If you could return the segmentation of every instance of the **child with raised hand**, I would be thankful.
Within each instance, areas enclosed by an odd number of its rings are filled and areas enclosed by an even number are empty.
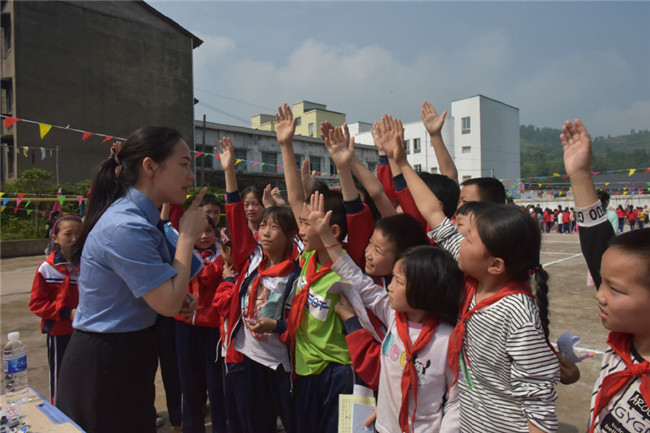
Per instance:
[[[41,318],[41,332],[47,334],[50,396],[53,403],[59,370],[64,353],[73,331],[72,322],[78,302],[78,293],[77,282],[79,268],[70,263],[72,253],[71,249],[82,230],[82,219],[75,215],[66,215],[56,220],[52,227],[50,237],[54,249],[39,267],[34,278],[29,306],[30,310]]]
[[[350,290],[357,291],[368,308],[389,326],[382,345],[381,358],[381,371],[379,387],[376,428],[380,432],[455,432],[459,430],[459,407],[457,386],[453,385],[455,372],[447,366],[446,357],[448,342],[458,311],[458,305],[462,296],[463,276],[452,256],[439,248],[428,246],[419,246],[408,249],[397,257],[393,271],[393,278],[388,288],[388,292],[363,273],[343,251],[328,229],[330,213],[324,214],[323,198],[316,193],[311,200],[309,221],[321,237],[321,243],[336,245],[326,250],[333,262],[332,269],[342,278],[351,282]]]
[[[565,122],[561,137],[566,172],[570,179],[576,207],[576,221],[580,227],[579,234],[583,253],[598,290],[596,297],[603,326],[611,331],[608,338],[608,349],[603,357],[602,368],[594,386],[591,403],[589,432],[630,431],[649,431],[650,419],[647,410],[650,400],[650,269],[650,228],[626,233],[616,237],[598,198],[591,175],[591,165],[593,157],[590,137],[583,123],[577,118],[574,123]]]
[[[234,164],[234,150],[230,139],[225,138],[219,142],[221,147],[220,159],[224,169],[226,184],[226,212],[233,245],[233,264],[238,273],[236,281],[231,277],[223,284],[231,288],[220,291],[216,300],[227,320],[228,332],[224,337],[224,345],[227,349],[226,358],[227,367],[226,394],[233,397],[228,399],[229,423],[231,418],[241,423],[241,432],[276,432],[276,422],[278,415],[288,433],[295,432],[295,420],[291,395],[291,362],[286,345],[280,341],[280,335],[286,330],[285,307],[289,301],[292,286],[300,270],[293,257],[293,239],[298,229],[290,209],[285,207],[271,206],[265,209],[261,216],[256,239],[247,227],[244,205],[239,196]]]
[[[309,211],[304,202],[304,190],[293,152],[292,142],[296,121],[286,103],[278,110],[276,130],[278,140],[281,145],[289,203],[299,224],[301,238],[304,244],[304,250],[300,257],[302,269],[295,288],[296,293],[292,300],[287,332],[282,336],[295,353],[294,360],[296,377],[294,383],[297,432],[336,432],[338,428],[338,394],[350,394],[353,389],[351,362],[344,336],[342,322],[334,310],[340,298],[338,286],[346,286],[331,269],[331,262],[326,250],[333,245],[324,245],[308,221]],[[334,191],[325,191],[325,208],[333,211],[329,227],[338,243],[342,242],[348,232],[341,194]]]
[[[206,211],[206,218],[208,223],[203,232],[195,241],[194,246],[204,260],[204,268],[190,281],[188,292],[196,298],[198,307],[194,312],[176,316],[176,327],[175,331],[176,351],[182,396],[182,426],[184,433],[205,432],[203,409],[206,387],[209,398],[213,431],[221,432],[226,430],[226,420],[223,375],[224,362],[218,351],[219,341],[219,316],[212,304],[217,288],[223,280],[222,276],[224,260],[216,248],[216,228],[213,220]],[[206,210],[206,203],[214,203],[206,195],[201,206]]]
[[[421,106],[421,117],[424,125],[430,136],[431,143],[440,169],[440,173],[448,177],[458,183],[458,176],[457,169],[447,149],[444,144],[441,131],[447,114],[446,109],[440,116],[430,102],[424,101]]]

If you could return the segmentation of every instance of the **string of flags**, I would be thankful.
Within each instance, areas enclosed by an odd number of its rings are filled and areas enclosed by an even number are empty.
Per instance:
[[[550,189],[562,191],[566,188],[557,183],[539,182],[550,178],[560,178],[565,179],[569,177],[556,172],[549,176],[525,177],[514,179],[499,179],[510,192],[524,193],[526,191],[545,191]],[[81,140],[84,141],[93,136],[103,137],[103,143],[113,140],[125,140],[125,138],[72,128],[68,125],[64,127],[31,120],[18,118],[5,115],[0,115],[4,120],[5,130],[18,122],[24,122],[38,125],[41,140],[47,135],[52,128],[81,133]],[[643,169],[631,168],[598,172],[592,172],[594,176],[601,174],[618,174],[627,173],[629,177],[637,173],[650,173],[650,167]],[[243,164],[243,166],[260,167],[269,166],[278,171],[285,168],[280,165],[244,159],[236,159],[235,165]],[[25,157],[29,157],[29,151],[38,149],[41,153],[41,161],[47,157],[46,151],[49,150],[49,156],[52,156],[52,151],[56,149],[39,146],[17,146],[22,152]],[[608,188],[604,190],[634,194],[641,194],[645,190],[650,191],[650,189],[641,187],[635,188],[630,187],[618,188],[612,187]],[[213,147],[214,152],[204,152],[194,151],[195,160],[202,156],[208,156],[218,160],[220,156],[217,148]],[[326,172],[316,172],[318,176],[338,179],[338,175]],[[2,145],[9,153],[10,147],[4,144]],[[527,180],[534,180],[538,182],[525,182]],[[635,182],[631,182],[633,187]],[[650,186],[650,182],[646,183]]]
[[[43,194],[29,194],[31,197],[26,197],[28,193],[15,193],[16,197],[5,197],[6,192],[0,192],[1,203],[0,206],[0,212],[4,211],[10,201],[15,201],[15,206],[8,208],[13,209],[14,215],[20,210],[26,211],[29,216],[34,209],[27,209],[30,204],[34,201],[44,201],[36,197],[41,196],[45,196],[52,197],[53,195]],[[54,195],[55,196],[56,200],[53,210],[60,210],[65,201],[72,201],[76,200],[81,211],[82,205],[88,198],[82,195],[77,195],[73,198],[67,195],[61,194]],[[45,216],[46,211],[39,211],[41,215]],[[25,202],[24,206],[20,209],[20,205]]]

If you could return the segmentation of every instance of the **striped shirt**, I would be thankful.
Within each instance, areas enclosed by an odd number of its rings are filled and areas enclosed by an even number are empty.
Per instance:
[[[557,431],[558,424],[555,408],[556,393],[554,387],[559,380],[559,365],[556,357],[547,344],[533,298],[520,294],[505,297],[491,305],[474,313],[467,321],[462,355],[467,361],[467,375],[463,374],[463,367],[459,376],[459,389],[461,405],[461,432],[529,432],[528,422],[547,432]],[[476,304],[473,298],[470,309]]]
[[[429,238],[435,241],[435,243],[443,249],[451,253],[454,259],[458,260],[458,255],[461,241],[464,237],[458,232],[457,228],[449,218],[445,218],[439,225],[431,230],[428,234]]]
[[[650,431],[650,407],[644,400],[640,392],[641,378],[636,377],[626,384],[617,394],[613,396],[608,405],[601,412],[595,423],[594,432],[612,432],[625,433],[646,432]],[[591,400],[591,406],[589,418],[589,424],[593,418],[596,397],[602,385],[603,380],[607,375],[627,369],[619,355],[612,348],[608,348],[604,355],[600,372],[595,384]],[[632,346],[631,351],[632,359],[635,364],[644,360]]]

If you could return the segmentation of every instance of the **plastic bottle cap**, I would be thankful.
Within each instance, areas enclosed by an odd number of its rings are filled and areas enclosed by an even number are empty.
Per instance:
[[[19,340],[20,338],[20,332],[16,331],[14,332],[12,332],[8,333],[8,337],[9,341]]]

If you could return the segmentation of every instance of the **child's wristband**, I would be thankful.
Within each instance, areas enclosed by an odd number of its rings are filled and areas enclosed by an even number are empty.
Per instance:
[[[607,216],[606,212],[600,200],[588,207],[580,208],[576,208],[576,214],[575,218],[578,226],[581,227],[592,227],[597,225],[607,220]]]

